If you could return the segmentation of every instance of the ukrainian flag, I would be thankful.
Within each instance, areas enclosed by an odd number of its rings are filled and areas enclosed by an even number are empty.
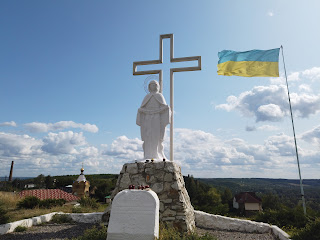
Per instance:
[[[279,53],[280,47],[275,49],[267,50],[254,50],[242,52],[238,52],[230,50],[224,50],[218,53],[219,58],[218,67],[218,75],[231,76],[233,75],[247,77],[279,77],[279,68],[278,64],[279,60]]]

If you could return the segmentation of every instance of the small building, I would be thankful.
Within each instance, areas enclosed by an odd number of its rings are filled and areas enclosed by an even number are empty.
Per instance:
[[[85,169],[81,168],[81,173],[77,179],[72,185],[72,194],[81,198],[84,197],[89,197],[89,194],[90,182],[86,180],[86,179],[83,173]]]
[[[108,204],[111,203],[111,196],[106,196],[105,198],[105,202]]]
[[[35,188],[35,184],[31,183],[27,184],[25,184],[24,187],[26,189]]]
[[[21,197],[34,196],[40,199],[40,200],[51,199],[64,199],[68,202],[72,201],[76,201],[79,200],[79,197],[75,196],[60,189],[35,189],[33,190],[24,190],[19,193],[20,198]]]
[[[239,210],[239,211],[247,216],[257,211],[262,211],[262,201],[259,197],[258,198],[254,192],[242,192],[234,196],[233,203],[233,207]]]

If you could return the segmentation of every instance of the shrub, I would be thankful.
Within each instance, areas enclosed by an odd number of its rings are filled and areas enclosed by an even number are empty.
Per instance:
[[[27,227],[23,226],[17,226],[14,230],[14,232],[23,232],[27,230]]]
[[[39,207],[44,208],[50,208],[58,206],[61,206],[66,203],[66,200],[62,199],[44,199],[46,200],[41,200],[39,203]]]
[[[39,206],[40,201],[41,200],[34,196],[29,196],[27,197],[26,197],[22,200],[18,202],[18,205],[17,203],[18,208],[32,209],[38,206]]]
[[[64,223],[73,223],[73,221],[71,217],[67,214],[56,214],[52,217],[51,222],[59,224]]]
[[[105,240],[107,237],[107,227],[104,226],[100,228],[98,228],[94,226],[93,228],[85,230],[84,235],[76,238],[72,238],[72,240],[89,240],[87,239],[94,240]]]
[[[95,209],[99,207],[99,205],[96,200],[97,199],[91,198],[81,198],[79,202],[81,207],[88,207],[93,208]]]
[[[318,218],[314,221],[310,222],[303,228],[297,231],[297,233],[292,236],[292,239],[295,240],[306,240],[304,239],[313,240],[319,240],[320,238],[320,218]]]

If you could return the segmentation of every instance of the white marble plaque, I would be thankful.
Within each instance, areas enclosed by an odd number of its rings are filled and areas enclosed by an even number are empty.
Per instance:
[[[112,203],[110,219],[108,227],[108,233],[107,240],[153,240],[159,237],[159,199],[156,193],[151,190],[123,190],[116,195]]]

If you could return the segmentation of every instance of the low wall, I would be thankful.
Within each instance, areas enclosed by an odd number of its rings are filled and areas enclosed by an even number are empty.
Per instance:
[[[26,227],[30,227],[51,221],[52,217],[57,214],[65,214],[69,215],[72,219],[73,221],[81,223],[97,223],[101,222],[101,217],[102,219],[103,212],[85,213],[70,213],[56,212],[55,212],[35,217],[21,220],[10,223],[0,225],[0,235],[6,234],[14,231],[16,227],[21,226]]]
[[[195,216],[196,226],[207,229],[211,229],[229,231],[234,231],[250,233],[267,233],[271,232],[277,237],[281,240],[286,240],[290,239],[290,236],[278,227],[276,226],[258,222],[233,218],[217,215],[210,214],[200,211],[195,211]]]
[[[258,222],[233,218],[217,215],[210,214],[200,211],[194,211],[195,215],[195,220],[196,226],[207,229],[211,229],[229,231],[235,231],[251,233],[266,233],[270,232],[272,233],[281,240],[288,240],[290,236],[278,227],[276,226]],[[55,212],[47,214],[6,224],[0,225],[0,235],[8,233],[13,232],[15,228],[19,226],[32,227],[32,226],[51,221],[52,217],[57,214],[65,214],[70,215],[73,221],[83,223],[97,223],[101,222],[103,212],[86,213],[72,213]]]

